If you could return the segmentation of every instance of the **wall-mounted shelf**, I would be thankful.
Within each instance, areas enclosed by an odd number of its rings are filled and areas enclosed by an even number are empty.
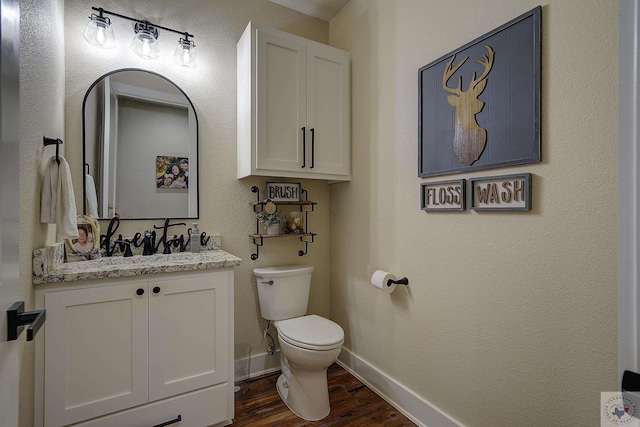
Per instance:
[[[305,213],[304,232],[298,232],[282,234],[266,234],[260,233],[260,222],[256,217],[256,229],[255,233],[249,235],[256,247],[256,252],[250,256],[253,261],[259,258],[259,248],[264,245],[264,240],[269,239],[290,238],[295,237],[305,244],[305,249],[297,252],[299,256],[307,255],[309,243],[314,243],[316,234],[308,231],[308,213],[313,212],[317,203],[309,200],[293,201],[283,201],[273,202],[269,199],[261,200],[259,188],[254,185],[251,189],[252,192],[257,193],[257,200],[249,204],[253,207],[254,212],[262,212],[267,204],[272,203],[278,206],[298,206],[301,212]],[[302,193],[306,199],[307,194],[307,190],[301,189]]]

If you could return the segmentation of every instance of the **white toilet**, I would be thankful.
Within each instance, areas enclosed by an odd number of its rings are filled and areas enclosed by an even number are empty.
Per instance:
[[[344,341],[344,332],[339,325],[318,315],[306,315],[313,267],[300,265],[257,268],[253,270],[257,283],[262,318],[275,322],[281,349],[281,365],[282,373],[277,381],[277,389],[282,400],[297,416],[306,420],[317,421],[327,416],[330,411],[327,377],[327,368],[336,361]]]

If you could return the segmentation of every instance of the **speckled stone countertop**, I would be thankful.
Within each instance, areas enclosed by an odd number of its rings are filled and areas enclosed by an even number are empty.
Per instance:
[[[237,257],[219,249],[206,250],[199,253],[184,252],[165,255],[157,254],[148,256],[136,255],[129,257],[116,256],[112,257],[104,257],[93,260],[62,263],[59,257],[64,256],[64,248],[62,244],[56,244],[51,246],[34,251],[33,268],[33,284],[55,283],[108,278],[117,278],[149,274],[181,272],[232,267],[240,265],[241,259]]]

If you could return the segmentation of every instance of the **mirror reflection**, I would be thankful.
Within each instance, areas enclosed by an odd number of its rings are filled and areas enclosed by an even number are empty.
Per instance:
[[[84,213],[102,219],[117,217],[123,219],[198,218],[198,126],[196,113],[190,100],[180,88],[164,77],[154,73],[135,69],[113,71],[101,77],[87,91],[83,104]]]

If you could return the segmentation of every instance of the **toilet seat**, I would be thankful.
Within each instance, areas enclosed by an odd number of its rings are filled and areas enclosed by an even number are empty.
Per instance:
[[[341,346],[344,341],[344,331],[339,325],[328,319],[315,315],[309,315],[277,322],[276,326],[278,330],[279,338],[295,346],[311,350],[330,350],[335,348]]]

